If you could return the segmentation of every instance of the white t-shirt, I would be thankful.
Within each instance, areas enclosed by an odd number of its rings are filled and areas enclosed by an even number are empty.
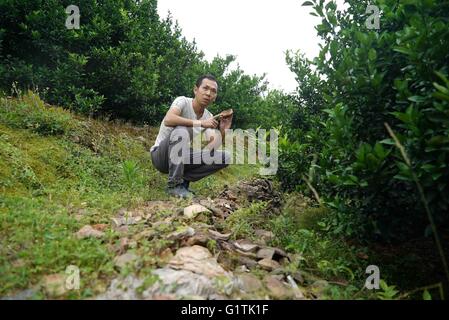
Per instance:
[[[181,111],[181,117],[190,119],[195,120],[202,120],[207,119],[213,117],[212,113],[210,113],[206,108],[201,118],[198,118],[194,111],[192,101],[193,103],[193,98],[189,98],[182,96],[175,99],[171,107],[174,107]],[[174,129],[174,127],[168,127],[164,125],[165,116],[161,123],[158,135],[156,139],[155,144],[151,147],[150,151],[153,151],[165,138],[169,137],[171,133]],[[203,131],[205,128],[194,127],[194,134],[196,134]],[[206,131],[206,135],[210,134]]]

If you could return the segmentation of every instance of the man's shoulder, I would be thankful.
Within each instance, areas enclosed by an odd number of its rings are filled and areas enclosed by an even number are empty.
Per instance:
[[[179,96],[175,98],[172,104],[181,103],[188,103],[193,99],[185,96]]]

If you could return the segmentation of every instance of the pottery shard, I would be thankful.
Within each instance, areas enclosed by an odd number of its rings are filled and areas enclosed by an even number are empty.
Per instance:
[[[280,266],[281,265],[277,262],[273,260],[269,259],[263,259],[259,261],[258,262],[259,266],[260,266],[264,269],[268,271],[271,271],[279,268]]]
[[[193,204],[193,205],[186,207],[183,212],[185,217],[191,219],[195,218],[198,214],[205,212],[210,213],[211,211],[205,207],[201,205],[197,204]]]
[[[195,230],[191,227],[182,227],[178,229],[178,230],[171,233],[166,237],[170,240],[177,240],[182,239],[187,237],[191,237],[195,234]]]
[[[255,244],[250,242],[250,241],[245,239],[241,239],[233,242],[233,245],[238,249],[245,252],[255,252],[259,247],[259,246]]]
[[[195,273],[204,275],[210,277],[228,275],[228,274],[217,262],[215,258],[213,258],[209,250],[201,246],[195,245],[191,247],[185,247],[178,249],[174,257],[169,261],[169,266],[174,269],[179,269],[191,271]]]
[[[267,247],[265,248],[261,248],[257,253],[257,258],[262,259],[272,259],[276,249]]]
[[[209,229],[208,231],[211,236],[214,240],[218,240],[227,241],[231,235],[232,233],[223,234],[216,231],[212,230]]]
[[[82,239],[91,237],[96,238],[100,238],[104,236],[104,233],[101,231],[95,229],[91,226],[89,225],[87,225],[83,227],[76,233],[76,236],[78,239]]]

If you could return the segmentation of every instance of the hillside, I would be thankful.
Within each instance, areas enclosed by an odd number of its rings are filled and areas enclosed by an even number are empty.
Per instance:
[[[192,186],[198,195],[193,199],[183,201],[168,197],[164,192],[166,178],[153,168],[147,151],[154,140],[157,128],[133,126],[125,123],[96,120],[77,116],[61,108],[47,105],[35,94],[30,92],[17,98],[6,97],[1,99],[0,120],[1,194],[0,207],[1,235],[0,260],[1,294],[4,298],[29,299],[58,298],[68,299],[105,298],[118,299],[131,298],[186,298],[194,296],[209,298],[310,299],[356,297],[362,287],[360,273],[355,274],[348,268],[357,260],[355,251],[337,243],[331,243],[313,230],[314,222],[327,211],[299,194],[286,195],[279,192],[276,182],[257,177],[257,168],[253,166],[232,166]],[[74,289],[64,281],[79,271],[79,289]],[[166,284],[175,281],[184,289],[173,292],[158,284]],[[203,205],[200,213],[187,214],[184,209],[192,204]],[[205,259],[208,265],[203,274],[196,269]],[[131,293],[117,290],[118,284],[132,288]],[[309,223],[311,230],[300,229]],[[306,268],[317,264],[322,269]],[[329,276],[324,281],[316,275]],[[370,296],[365,290],[361,296]],[[189,261],[182,261],[182,257],[188,257]]]

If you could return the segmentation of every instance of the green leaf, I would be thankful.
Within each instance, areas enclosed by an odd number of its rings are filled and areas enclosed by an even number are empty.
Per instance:
[[[423,292],[423,300],[432,300],[432,298],[430,294],[427,289]]]
[[[408,55],[412,55],[413,53],[410,49],[402,47],[397,47],[393,49],[394,51]]]
[[[378,57],[377,56],[376,50],[375,50],[371,48],[369,51],[368,56],[369,60],[373,61],[374,60]]]
[[[314,3],[310,1],[306,1],[301,5],[304,6],[313,6],[314,4]]]

